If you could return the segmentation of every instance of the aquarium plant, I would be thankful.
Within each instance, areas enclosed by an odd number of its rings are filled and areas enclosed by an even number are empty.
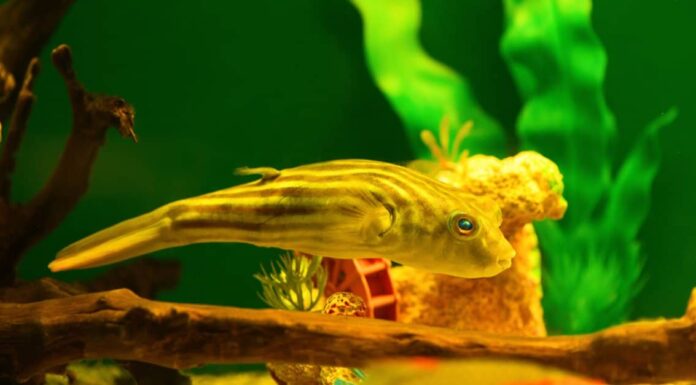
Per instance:
[[[452,127],[450,133],[454,136],[460,126],[471,119],[477,127],[464,141],[464,146],[473,153],[483,153],[495,155],[503,155],[506,147],[505,136],[499,123],[485,112],[477,103],[467,79],[450,68],[432,58],[426,53],[419,40],[420,18],[420,0],[353,0],[353,4],[358,8],[364,21],[365,50],[367,59],[373,78],[402,120],[410,142],[418,158],[430,158],[430,152],[421,140],[420,134],[423,129],[437,127],[443,116],[447,116]]]
[[[290,310],[309,311],[315,309],[322,298],[327,279],[327,274],[321,263],[321,257],[317,256],[309,257],[292,253],[287,253],[280,256],[279,261],[270,264],[270,272],[261,265],[261,273],[253,275],[262,284],[262,290],[259,295],[266,304],[274,308]]]
[[[564,173],[565,193],[569,206],[563,222],[541,222],[537,227],[543,251],[547,259],[545,279],[545,306],[549,327],[553,330],[575,333],[591,331],[624,321],[629,314],[630,302],[641,286],[643,261],[636,238],[649,209],[651,184],[658,170],[659,155],[658,134],[660,128],[675,119],[676,111],[671,110],[649,125],[617,171],[612,170],[611,145],[616,135],[615,119],[606,104],[602,90],[606,63],[606,55],[590,24],[591,2],[586,0],[566,1],[527,1],[505,0],[506,30],[501,43],[501,48],[525,103],[518,120],[517,130],[522,147],[540,151],[555,161]]]
[[[538,151],[556,162],[564,175],[565,196],[570,205],[563,221],[538,223],[536,227],[544,257],[544,306],[548,328],[553,332],[570,333],[588,332],[623,321],[629,316],[631,302],[643,283],[643,258],[636,238],[649,209],[651,184],[658,170],[659,157],[658,130],[676,117],[676,110],[669,111],[650,124],[617,170],[612,169],[611,145],[616,137],[616,124],[603,95],[606,54],[590,23],[591,0],[504,0],[505,30],[501,42],[501,49],[524,103],[517,121],[517,131],[521,148]],[[434,129],[443,116],[451,116],[454,125],[471,118],[475,125],[463,146],[473,153],[499,154],[504,152],[502,132],[499,125],[479,107],[465,78],[427,56],[417,39],[421,12],[419,0],[374,2],[363,0],[353,0],[364,20],[366,54],[369,68],[377,84],[400,116],[412,141],[414,152],[419,159],[429,157],[417,135],[420,130]]]

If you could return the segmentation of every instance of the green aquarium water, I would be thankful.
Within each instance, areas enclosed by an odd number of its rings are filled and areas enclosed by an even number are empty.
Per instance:
[[[160,2],[91,0],[75,2],[47,46],[70,44],[80,79],[90,90],[124,97],[136,110],[137,145],[110,133],[95,165],[87,194],[62,224],[23,258],[19,268],[22,280],[48,276],[70,281],[95,276],[107,268],[51,274],[46,267],[61,248],[87,235],[170,202],[243,183],[252,179],[234,174],[237,167],[272,167],[280,169],[328,160],[362,158],[401,164],[432,156],[419,135],[423,129],[435,131],[445,115],[454,129],[471,120],[474,127],[461,146],[472,153],[506,157],[523,150],[535,150],[554,161],[564,176],[567,211],[563,220],[535,224],[540,244],[544,315],[549,334],[579,334],[642,318],[682,316],[691,288],[696,287],[696,70],[696,52],[694,48],[696,1],[484,0],[268,0],[246,1]],[[270,266],[283,251],[242,244],[211,243],[174,248],[155,253],[156,258],[179,260],[183,272],[177,288],[160,294],[161,300],[265,309],[271,289],[258,283],[259,265]],[[50,66],[50,48],[40,56],[45,67],[36,83],[37,100],[18,159],[13,189],[18,202],[32,197],[50,174],[71,127],[70,106],[60,77]]]

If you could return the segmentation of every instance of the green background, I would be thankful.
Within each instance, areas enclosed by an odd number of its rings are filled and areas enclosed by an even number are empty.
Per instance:
[[[90,233],[173,200],[228,187],[243,181],[232,172],[238,166],[271,166],[279,168],[336,158],[369,158],[401,163],[412,157],[400,122],[372,81],[366,69],[359,14],[347,0],[287,0],[163,2],[89,0],[76,2],[47,48],[64,42],[72,46],[78,75],[90,90],[122,96],[134,105],[140,143],[134,145],[112,132],[95,165],[90,191],[61,226],[27,255],[20,267],[22,277],[28,279],[49,275],[46,265],[60,248]],[[696,93],[696,24],[692,22],[696,1],[597,1],[592,20],[609,56],[605,94],[619,124],[616,159],[622,159],[645,124],[674,104],[681,109],[677,122],[662,132],[663,162],[653,193],[653,205],[640,236],[647,259],[646,273],[649,281],[635,303],[635,317],[682,315],[691,287],[696,286],[696,153],[693,149]],[[497,48],[502,26],[502,4],[488,0],[423,0],[423,43],[431,55],[468,77],[483,108],[501,121],[512,137],[520,101]],[[180,287],[161,296],[169,300],[253,307],[264,306],[256,296],[259,286],[251,275],[280,252],[241,244],[193,245],[157,253],[160,258],[179,258],[184,265]],[[62,81],[49,63],[48,48],[42,56],[43,69],[37,85],[38,100],[18,162],[14,187],[17,199],[27,199],[38,190],[53,168],[70,128],[70,109]],[[63,279],[90,276],[101,270],[55,274]],[[588,147],[587,157],[598,156]]]

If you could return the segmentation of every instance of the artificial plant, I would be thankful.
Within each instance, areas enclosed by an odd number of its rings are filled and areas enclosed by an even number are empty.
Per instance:
[[[675,119],[675,111],[671,111],[649,125],[617,172],[613,172],[610,148],[616,137],[615,119],[607,106],[602,89],[606,65],[606,54],[591,25],[591,0],[504,0],[506,27],[501,43],[501,49],[525,103],[516,124],[522,148],[539,151],[555,161],[564,174],[565,196],[570,205],[562,222],[543,222],[536,226],[545,260],[544,289],[544,306],[549,329],[560,332],[575,333],[587,332],[622,322],[629,316],[631,301],[641,287],[643,262],[636,238],[649,209],[651,184],[657,172],[659,159],[658,129]]]
[[[420,136],[421,130],[437,128],[443,116],[447,116],[453,129],[449,130],[453,140],[458,128],[469,120],[475,122],[476,128],[464,141],[464,145],[472,153],[483,153],[501,155],[505,152],[505,136],[499,123],[485,112],[477,103],[467,80],[450,68],[430,57],[421,46],[418,36],[421,18],[420,0],[352,0],[364,19],[365,50],[371,73],[380,88],[403,121],[411,145],[418,158],[430,158],[430,152],[423,143]]]
[[[270,264],[270,273],[261,265],[261,273],[253,275],[262,284],[262,290],[259,296],[267,305],[277,309],[307,311],[314,310],[322,299],[328,276],[321,263],[322,258],[318,256],[306,256],[293,253],[287,253],[280,256],[280,260]]]
[[[651,184],[658,168],[659,150],[657,143],[658,129],[676,117],[672,110],[650,125],[617,172],[612,176],[610,146],[616,135],[615,121],[605,102],[602,89],[606,64],[606,55],[590,24],[591,0],[504,0],[506,27],[501,43],[501,49],[524,102],[517,124],[521,148],[538,151],[556,162],[564,175],[565,195],[570,205],[563,221],[538,223],[537,228],[544,257],[544,306],[548,328],[554,332],[573,333],[592,331],[625,320],[629,314],[631,301],[641,286],[643,262],[636,239],[648,210]],[[464,146],[475,152],[483,152],[495,155],[504,151],[500,128],[476,103],[471,90],[463,78],[427,56],[418,42],[418,30],[420,23],[420,4],[418,0],[376,2],[364,0],[353,0],[363,16],[365,33],[365,48],[371,73],[402,119],[410,137],[417,137],[416,131],[435,128],[443,115],[473,119],[474,128]],[[427,156],[418,140],[412,140],[415,153],[420,158]]]

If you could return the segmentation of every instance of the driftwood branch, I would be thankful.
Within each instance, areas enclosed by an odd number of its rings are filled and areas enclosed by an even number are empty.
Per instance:
[[[87,293],[125,288],[132,291],[141,297],[152,298],[159,292],[163,290],[173,289],[178,283],[180,276],[180,263],[176,261],[166,261],[144,258],[124,266],[119,266],[87,281],[67,283],[50,278],[44,278],[35,281],[19,282],[12,286],[0,288],[0,303],[27,303],[55,299],[64,298]]]
[[[17,94],[12,92],[15,84],[22,84],[25,71],[33,57],[38,56],[42,48],[56,29],[74,0],[9,0],[0,5],[0,121],[5,121],[11,112]]]
[[[0,61],[0,105],[1,105],[10,98],[12,91],[14,90],[16,81],[12,73],[7,70],[4,65]]]
[[[573,371],[614,383],[654,382],[696,379],[696,291],[692,297],[687,315],[679,319],[630,323],[590,335],[541,338],[500,336],[478,332],[457,332],[451,330],[367,319],[334,317],[308,313],[273,310],[257,310],[167,303],[145,300],[125,289],[25,304],[0,304],[0,372],[24,379],[75,360],[105,358],[139,361],[177,369],[194,367],[205,363],[290,362],[346,366],[361,366],[377,359],[419,356],[451,358],[487,357],[524,359]]]
[[[124,136],[136,139],[133,129],[134,109],[121,98],[94,94],[87,92],[77,78],[73,67],[71,51],[67,45],[61,45],[52,52],[52,61],[64,79],[71,102],[73,113],[73,127],[61,157],[51,177],[38,194],[25,205],[12,205],[9,199],[10,174],[14,165],[14,154],[17,150],[26,126],[26,120],[34,97],[31,88],[32,81],[38,68],[37,60],[32,61],[29,67],[27,79],[15,106],[15,112],[0,163],[0,286],[11,284],[14,280],[15,267],[23,254],[33,245],[53,230],[67,215],[87,190],[91,170],[100,148],[105,141],[107,130],[114,126]]]
[[[114,268],[99,276],[88,281],[67,283],[48,278],[43,278],[37,281],[23,282],[18,282],[9,287],[0,288],[0,302],[18,304],[70,297],[94,291],[127,288],[144,297],[151,298],[159,291],[174,288],[178,282],[180,274],[180,264],[176,261],[164,261],[149,259],[142,259],[130,264]],[[145,363],[133,361],[119,361],[121,365],[128,370],[139,385],[159,384],[163,383],[185,385],[190,384],[190,380],[176,370]],[[36,373],[26,384],[44,384],[42,373]],[[0,384],[5,384],[0,374]],[[0,351],[4,350],[0,343]]]
[[[26,130],[28,120],[35,98],[33,90],[34,81],[39,71],[39,62],[37,58],[31,60],[27,69],[23,84],[16,102],[14,110],[4,143],[0,157],[0,199],[6,202],[10,202],[11,184],[11,175],[14,170],[16,153],[19,149]]]
[[[130,290],[139,296],[147,298],[154,298],[157,293],[166,290],[173,289],[179,282],[181,270],[181,264],[177,261],[168,260],[170,261],[144,258],[124,266],[118,266],[93,279],[82,283],[87,292],[97,292],[125,288]]]
[[[18,247],[28,247],[47,234],[69,213],[87,189],[92,167],[99,150],[105,139],[107,130],[115,126],[122,135],[136,138],[133,129],[134,109],[121,98],[97,95],[87,93],[75,77],[70,50],[65,44],[53,50],[52,57],[55,66],[64,77],[73,108],[73,128],[58,164],[49,180],[43,188],[26,207],[26,225],[33,230],[26,235],[24,243]]]

